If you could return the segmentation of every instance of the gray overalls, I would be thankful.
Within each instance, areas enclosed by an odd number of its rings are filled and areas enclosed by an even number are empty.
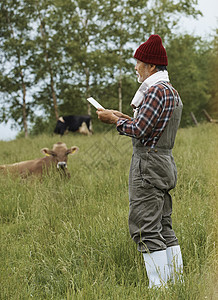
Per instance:
[[[170,120],[154,149],[145,146],[137,139],[133,138],[133,152],[130,169],[129,178],[129,229],[131,237],[138,245],[138,250],[142,252],[163,250],[168,247],[178,245],[178,241],[172,228],[172,222],[171,218],[172,210],[172,200],[169,191],[176,186],[177,176],[177,171],[172,152],[177,131],[181,118],[183,104],[177,92],[172,87],[167,84],[163,83],[165,87],[170,89],[174,96],[175,107]]]

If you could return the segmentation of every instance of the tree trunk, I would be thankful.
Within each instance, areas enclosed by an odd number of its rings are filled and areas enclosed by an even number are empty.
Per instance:
[[[86,80],[86,98],[90,97],[90,91],[89,78],[90,80],[89,68],[87,67],[85,68]],[[91,115],[91,106],[89,102],[87,100],[87,111],[88,115],[92,116]]]
[[[123,54],[122,45],[120,45],[120,53],[119,60],[120,58],[119,74],[118,87],[118,91],[119,107],[119,111],[122,112],[122,58]]]
[[[120,72],[118,85],[118,89],[119,105],[119,111],[122,112],[122,68],[120,65]]]
[[[26,88],[24,84],[23,87],[23,104],[22,108],[23,118],[23,122],[25,137],[26,139],[28,136],[28,128],[27,123],[26,108]]]
[[[18,60],[19,64],[20,72],[21,81],[23,98],[22,101],[23,99],[22,108],[23,124],[25,136],[26,139],[28,136],[28,128],[27,121],[26,104],[26,86],[24,80],[24,76],[21,68],[20,61],[20,57],[18,53]]]
[[[27,121],[26,106],[26,87],[22,79],[22,83],[23,99],[22,111],[23,117],[23,122],[25,137],[26,139],[28,136],[28,130]]]
[[[60,119],[59,118],[59,117],[57,102],[56,94],[54,88],[53,74],[51,68],[50,69],[50,84],[52,95],[54,109],[56,120]]]

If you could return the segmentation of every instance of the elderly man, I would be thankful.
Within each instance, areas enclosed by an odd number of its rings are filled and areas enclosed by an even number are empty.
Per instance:
[[[172,152],[177,131],[180,122],[182,111],[182,103],[178,93],[169,82],[167,69],[168,61],[166,51],[162,44],[162,41],[159,35],[151,35],[147,41],[139,46],[134,55],[136,62],[135,69],[138,77],[138,81],[141,85],[132,100],[131,104],[134,110],[134,119],[117,111],[111,110],[97,110],[98,118],[103,122],[116,124],[119,133],[127,136],[132,137],[133,149],[129,178],[129,229],[132,239],[137,243],[139,251],[143,253],[147,273],[149,281],[149,287],[158,287],[167,283],[168,279],[175,280],[182,273],[183,267],[181,252],[178,240],[172,228],[172,222],[171,218],[172,210],[172,201],[169,191],[176,186],[177,172]]]

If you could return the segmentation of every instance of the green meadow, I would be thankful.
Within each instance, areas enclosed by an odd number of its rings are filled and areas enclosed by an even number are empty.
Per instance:
[[[41,157],[40,149],[44,147],[52,148],[53,143],[64,141],[68,147],[75,145],[80,149],[78,153],[68,157],[68,168],[72,177],[67,181],[56,172],[40,179],[32,178],[25,180],[0,174],[0,299],[38,299],[60,299],[90,300],[95,299],[110,300],[180,299],[216,299],[218,290],[217,278],[218,188],[218,124],[204,124],[199,126],[179,130],[173,151],[178,171],[178,181],[176,189],[171,192],[174,201],[173,212],[173,225],[181,246],[184,263],[184,284],[178,282],[165,289],[149,289],[142,255],[137,252],[136,246],[129,236],[128,227],[128,174],[132,150],[130,138],[118,135],[113,126],[108,125],[103,133],[97,133],[92,136],[83,136],[76,134],[69,134],[63,137],[43,135],[27,139],[22,138],[7,142],[0,141],[0,165]]]

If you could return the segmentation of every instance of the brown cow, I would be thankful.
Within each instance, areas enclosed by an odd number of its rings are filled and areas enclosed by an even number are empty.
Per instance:
[[[23,177],[30,175],[42,175],[43,171],[48,172],[49,169],[55,166],[59,170],[63,171],[64,175],[70,176],[69,172],[66,170],[67,166],[67,160],[69,154],[75,154],[79,149],[76,145],[68,149],[65,143],[59,142],[55,144],[54,143],[52,151],[47,148],[40,149],[45,156],[44,158],[40,158],[33,160],[24,161],[12,164],[4,165],[0,165],[0,171],[11,173],[19,174]]]

